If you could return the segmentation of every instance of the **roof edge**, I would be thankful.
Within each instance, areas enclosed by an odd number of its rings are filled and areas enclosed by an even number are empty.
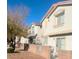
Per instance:
[[[52,5],[43,17],[41,22],[39,23],[42,23],[46,17],[48,17],[51,13],[53,11],[59,6],[71,4],[72,6],[72,1],[61,1],[63,2],[58,2],[54,4],[52,4]]]

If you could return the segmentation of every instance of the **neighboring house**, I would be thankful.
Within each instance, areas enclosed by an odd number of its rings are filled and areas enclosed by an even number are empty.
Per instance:
[[[29,44],[29,40],[28,42],[29,39],[22,36],[21,35],[20,44],[20,49],[24,50],[25,46],[23,45],[28,44]]]
[[[32,35],[36,35],[37,34],[39,30],[41,25],[39,24],[33,23],[31,27],[31,33]]]
[[[57,55],[59,59],[71,59],[71,54],[72,56],[71,52],[72,54],[72,2],[70,1],[62,1],[64,2],[59,2],[55,4],[53,4],[44,17],[41,23],[42,23],[42,27],[43,35],[45,38],[42,40],[46,43],[42,45],[52,46],[51,47],[52,51],[54,47],[54,51]]]
[[[41,25],[39,24],[33,23],[29,29],[28,31],[29,35],[28,33],[28,38],[32,41],[33,41],[34,44],[36,39],[37,34],[40,29]]]
[[[20,48],[20,49],[24,50],[25,46],[29,45],[29,39],[26,37],[23,36],[19,37],[21,36],[16,36],[16,37],[15,41],[16,45],[15,44],[16,48]]]

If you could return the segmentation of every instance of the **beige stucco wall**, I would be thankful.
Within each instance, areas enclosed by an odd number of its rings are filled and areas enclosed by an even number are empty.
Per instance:
[[[43,30],[45,31],[44,34],[45,35],[57,34],[62,33],[68,32],[72,32],[72,6],[59,6],[49,18],[48,20],[46,17],[42,24],[43,28],[44,26]],[[56,21],[55,22],[56,18],[54,15],[54,13],[55,15],[57,11],[63,9],[65,10],[64,21],[64,25],[62,26],[55,27]],[[48,21],[46,28],[45,26],[45,21]]]
[[[43,34],[44,36],[51,35],[59,34],[63,33],[67,33],[72,32],[72,6],[61,6],[57,7],[57,8],[52,14],[49,18],[45,18],[43,22],[42,21],[42,26]],[[58,10],[64,10],[65,11],[64,18],[64,25],[60,26],[56,26],[56,21],[57,17],[56,19],[55,14],[56,14]],[[65,46],[64,50],[72,50],[72,36],[68,35],[69,36],[64,36],[65,38]],[[47,45],[50,46],[54,46],[56,49],[56,38],[59,38],[57,37],[49,37]],[[63,36],[62,35],[62,37],[63,37]]]
[[[65,38],[65,42],[63,43],[65,43],[64,50],[72,50],[72,36],[70,35],[66,36],[62,36],[54,37],[50,37],[48,40],[48,44],[46,45],[51,46],[55,48],[56,48],[56,41],[57,39],[55,38],[59,38],[62,37],[60,38],[64,37]]]
[[[49,37],[48,42],[48,44],[46,45],[56,47],[56,39],[53,37]]]
[[[48,19],[46,17],[42,23],[42,27],[43,35],[46,35],[46,32],[48,28],[47,29],[48,23]]]
[[[65,49],[68,50],[72,50],[72,36],[66,36],[65,45]]]

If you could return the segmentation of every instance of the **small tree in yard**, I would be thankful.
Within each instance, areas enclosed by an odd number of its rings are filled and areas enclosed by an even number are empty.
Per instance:
[[[12,39],[14,41],[16,35],[21,36],[27,36],[27,27],[22,25],[24,24],[23,23],[24,19],[27,15],[28,10],[25,6],[21,5],[22,6],[18,6],[13,9],[14,10],[8,9],[7,23],[7,42],[10,43]]]

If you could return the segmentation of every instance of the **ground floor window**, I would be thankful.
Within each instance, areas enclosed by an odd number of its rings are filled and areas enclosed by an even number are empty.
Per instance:
[[[56,39],[56,46],[58,49],[62,49],[62,51],[65,47],[65,38],[63,37],[59,37],[57,38]]]

